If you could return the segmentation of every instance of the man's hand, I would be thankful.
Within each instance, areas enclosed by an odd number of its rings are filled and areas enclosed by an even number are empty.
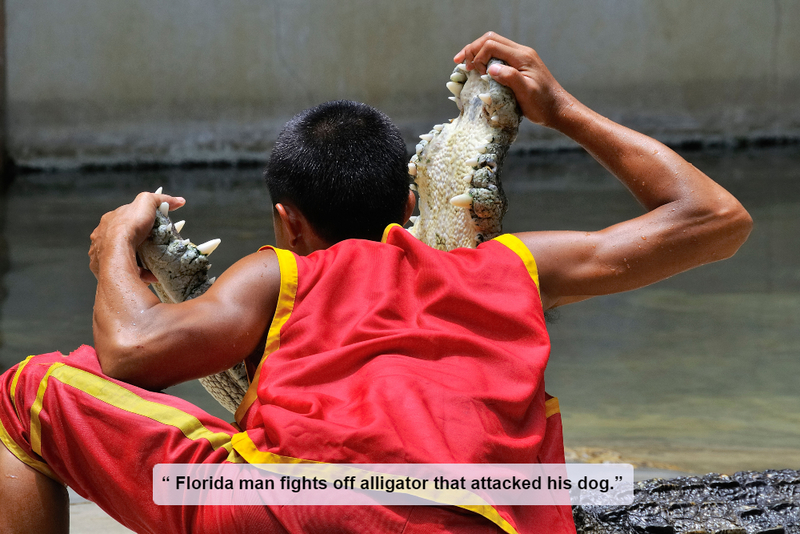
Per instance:
[[[109,376],[149,389],[160,389],[191,379],[209,375],[229,368],[252,354],[260,355],[263,350],[266,333],[273,316],[280,288],[280,267],[274,251],[264,251],[246,257],[224,272],[206,293],[195,299],[177,304],[163,304],[143,283],[142,270],[136,260],[136,250],[152,230],[156,210],[165,202],[171,210],[185,204],[184,198],[143,192],[133,202],[104,215],[91,237],[91,267],[98,280],[93,317],[94,341],[101,367]]]
[[[535,50],[518,44],[493,32],[488,32],[472,43],[463,48],[454,58],[456,63],[465,63],[468,70],[476,69],[482,74],[488,73],[498,82],[513,90],[523,113],[530,121],[545,126],[551,126],[563,107],[571,105],[572,98],[559,84],[544,64]],[[501,59],[506,65],[493,64],[487,71],[487,64],[491,58]]]
[[[455,56],[454,60],[484,73],[491,58],[501,59],[506,65],[492,65],[488,73],[497,81],[512,89],[525,116],[533,122],[556,129],[579,144],[616,177],[649,212],[643,215],[596,232],[527,232],[518,235],[534,255],[538,268],[542,301],[545,309],[579,301],[594,296],[626,291],[650,284],[691,268],[731,256],[746,239],[752,226],[752,219],[738,201],[720,186],[673,151],[656,140],[615,123],[583,105],[561,87],[533,50],[490,32],[468,45]]]
[[[155,218],[155,211],[165,201],[171,211],[185,205],[185,200],[181,197],[174,197],[162,194],[146,193],[140,193],[132,203],[124,205],[111,212],[106,213],[101,219],[100,223],[90,236],[91,242],[89,252],[91,272],[98,278],[101,263],[108,255],[116,253],[124,253],[131,250],[135,252],[136,248],[144,241],[151,232]],[[140,278],[147,283],[156,281],[154,275],[144,269],[139,269]]]

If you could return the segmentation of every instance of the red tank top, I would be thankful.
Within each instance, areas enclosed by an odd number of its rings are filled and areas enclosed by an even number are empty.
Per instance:
[[[426,246],[396,224],[386,229],[383,241],[347,240],[303,258],[276,248],[281,268],[281,292],[262,361],[235,419],[244,431],[234,441],[234,448],[250,463],[305,460],[338,463],[555,463],[564,461],[557,400],[545,394],[543,377],[550,349],[538,287],[538,277],[533,257],[519,239],[507,234],[474,248],[442,252]]]

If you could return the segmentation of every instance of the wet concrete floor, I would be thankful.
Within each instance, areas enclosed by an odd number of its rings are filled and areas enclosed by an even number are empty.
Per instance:
[[[756,221],[751,239],[733,259],[710,265],[634,292],[595,299],[563,308],[550,328],[554,348],[547,376],[548,391],[560,398],[567,446],[587,454],[607,454],[644,465],[701,473],[800,466],[800,281],[800,149],[793,147],[760,150],[688,152],[687,158],[738,196]],[[212,169],[151,171],[38,174],[19,175],[0,201],[0,286],[0,370],[8,367],[30,354],[58,350],[65,352],[92,342],[91,315],[95,283],[88,266],[89,235],[103,213],[131,200],[139,191],[158,188],[188,198],[178,217],[188,220],[183,233],[197,243],[219,236],[223,242],[212,258],[212,273],[218,274],[239,258],[272,241],[269,201],[258,169]],[[595,230],[642,213],[641,208],[605,170],[581,152],[511,158],[504,173],[510,204],[506,231],[561,229]],[[220,416],[232,419],[197,383],[187,383],[169,390]]]

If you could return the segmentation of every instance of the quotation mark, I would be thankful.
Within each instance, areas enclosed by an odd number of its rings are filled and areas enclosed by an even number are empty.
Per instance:
[[[169,480],[169,476],[162,476],[162,481],[164,482],[168,482]]]

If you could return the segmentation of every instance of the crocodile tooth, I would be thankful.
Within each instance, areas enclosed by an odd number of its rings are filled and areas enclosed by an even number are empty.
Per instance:
[[[492,102],[492,98],[490,93],[482,93],[478,95],[479,97],[485,104],[490,105]]]
[[[487,150],[485,145],[480,145],[473,148],[481,154],[486,153],[486,149]]]
[[[463,193],[465,194],[458,195],[450,199],[449,202],[453,205],[457,207],[466,208],[470,208],[472,204],[472,197],[467,193]]]
[[[478,166],[479,163],[478,158],[477,156],[474,157],[465,161],[465,163],[467,166],[471,166],[473,167]]]
[[[494,115],[491,117],[491,121],[497,123],[495,122],[499,122],[499,117],[498,115]]]
[[[185,222],[185,220],[180,220],[182,221],[175,222],[174,225],[175,230],[179,233],[183,229]]]
[[[164,187],[159,187],[155,192],[155,194],[162,194],[163,188]]]
[[[182,241],[182,242],[184,246],[188,247],[191,243],[190,239],[186,239]]]
[[[457,102],[457,100],[455,96],[451,96],[449,97],[448,98],[448,99],[454,102]]]
[[[417,168],[415,163],[409,163],[408,166],[408,174],[415,176],[417,175]]]
[[[437,131],[437,132],[441,132],[444,127],[444,124],[438,124],[433,126],[433,129]]]
[[[485,74],[481,76],[481,79],[486,82],[492,81],[491,80],[491,78],[489,74]]]
[[[418,157],[425,145],[423,145],[424,144],[420,143],[415,146],[416,154]]]
[[[419,218],[419,216],[411,216],[409,220],[412,224],[416,224]]]
[[[446,87],[452,92],[454,96],[458,97],[460,95],[461,91],[463,88],[463,84],[458,83],[451,81],[446,84]]]
[[[412,191],[417,192],[418,190],[417,185],[413,183],[412,183],[409,185],[409,189]]]
[[[431,134],[423,134],[419,136],[420,138],[421,139],[428,142],[432,141],[433,137],[433,135]]]
[[[218,246],[222,241],[219,239],[213,239],[209,241],[199,245],[196,247],[200,253],[206,255],[210,255]]]
[[[419,161],[419,159],[417,155],[416,154],[410,158],[410,161],[413,163],[415,163]]]
[[[166,202],[162,202],[158,209],[165,216],[167,216],[169,209],[169,204]]]
[[[467,79],[467,75],[462,72],[455,72],[450,76],[450,80],[457,83],[464,83]]]
[[[460,63],[462,64],[458,64],[455,68],[462,71],[462,72],[466,73],[468,72],[465,63]]]

